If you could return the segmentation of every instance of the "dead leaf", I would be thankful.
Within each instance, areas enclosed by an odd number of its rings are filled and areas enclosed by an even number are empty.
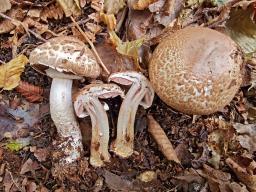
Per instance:
[[[158,145],[159,149],[168,160],[175,161],[175,162],[180,164],[180,160],[179,160],[175,151],[171,143],[163,130],[155,119],[150,115],[148,115],[148,130],[149,132],[153,137]]]
[[[47,22],[48,19],[52,19],[59,20],[63,18],[64,17],[64,13],[62,9],[59,4],[55,3],[57,4],[52,4],[48,7],[45,7],[42,11],[40,17],[41,20]]]
[[[151,181],[156,179],[157,177],[157,173],[154,171],[145,171],[141,173],[140,174],[137,178],[138,179],[143,182],[147,182],[145,183],[150,182],[151,182]]]
[[[115,191],[121,191],[125,192],[133,190],[133,184],[132,182],[122,178],[122,177],[112,173],[106,170],[105,170],[103,175],[105,179],[105,182],[109,188]]]
[[[128,0],[128,6],[135,10],[143,10],[147,8],[148,8],[149,5],[156,1],[157,0]]]
[[[128,19],[127,34],[130,40],[134,40],[145,37],[146,36],[146,32],[148,31],[150,23],[153,17],[153,14],[147,10],[142,11],[132,10],[131,9],[129,10]]]
[[[26,186],[26,192],[36,192],[37,190],[37,186],[35,182],[28,182],[28,184]]]
[[[44,89],[38,86],[33,85],[23,81],[20,81],[19,85],[16,87],[16,91],[20,93],[23,96],[30,102],[38,102],[43,100],[43,97]]]
[[[228,165],[234,172],[240,181],[244,183],[248,188],[251,192],[256,192],[256,170],[256,165],[255,167],[256,162],[254,160],[246,158],[240,157],[235,160],[228,158],[227,157],[226,162]]]
[[[1,0],[0,3],[0,12],[5,12],[10,9],[11,9],[11,5],[10,0]]]
[[[104,0],[91,0],[91,8],[92,8],[98,12],[102,12],[104,8]]]
[[[80,4],[78,0],[57,0],[58,4],[59,3],[63,10],[67,18],[68,17],[72,15],[77,16],[81,14]]]
[[[107,25],[109,31],[113,31],[116,27],[116,19],[114,15],[115,14],[106,14],[102,12],[100,12],[100,17],[101,21]]]
[[[254,11],[253,7],[249,7],[249,8],[245,10],[241,9],[233,8],[230,13],[230,19],[226,21],[226,26],[227,32],[231,37],[233,40],[237,42],[245,53],[251,53],[256,51],[256,25],[252,19],[253,13],[254,15]]]
[[[33,8],[35,9],[29,9],[28,14],[27,12],[27,16],[31,17],[32,18],[39,18],[41,14],[42,10],[43,9],[37,8]]]
[[[0,66],[0,88],[3,88],[3,90],[11,90],[17,86],[19,85],[20,80],[20,76],[23,71],[25,66],[28,62],[28,61],[27,57],[23,55],[20,55],[13,59],[9,62]]]
[[[37,161],[42,162],[47,161],[45,160],[49,157],[49,153],[48,149],[44,148],[40,148],[42,149],[36,149],[34,153],[34,156],[39,160]]]
[[[141,69],[139,65],[139,49],[142,45],[144,41],[144,39],[143,38],[132,41],[122,42],[120,38],[118,37],[114,31],[110,31],[109,33],[110,35],[110,39],[111,41],[116,47],[117,52],[123,55],[129,56],[129,57],[133,58],[133,59],[135,63],[137,68],[140,69]]]
[[[243,148],[245,148],[252,154],[255,150],[256,152],[256,125],[254,124],[248,124],[246,125],[238,123],[235,123],[233,126],[239,134],[237,137],[237,139]]]
[[[38,169],[40,168],[38,163],[29,158],[26,162],[22,165],[20,173],[22,175],[28,172],[33,172]]]
[[[15,28],[15,26],[10,20],[4,19],[2,20],[4,21],[0,21],[0,34],[7,33],[11,31]],[[11,10],[6,13],[6,15],[14,19],[21,20],[25,17],[24,11],[20,8],[12,8]]]
[[[9,192],[11,189],[13,185],[12,176],[11,175],[11,171],[10,173],[7,169],[5,172],[4,181],[3,179],[3,184],[5,191],[5,192]]]
[[[108,14],[114,14],[114,15],[116,14],[126,5],[124,0],[104,0],[104,11]]]
[[[102,27],[98,24],[93,23],[89,22],[88,23],[87,21],[86,26],[93,34],[97,34],[101,32],[102,31]]]

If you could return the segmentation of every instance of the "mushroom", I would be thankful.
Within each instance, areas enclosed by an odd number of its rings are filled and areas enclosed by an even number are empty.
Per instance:
[[[170,36],[162,40],[153,52],[149,66],[149,77],[153,87],[158,96],[167,104],[178,111],[189,114],[198,115],[207,115],[220,110],[230,103],[238,90],[242,81],[242,73],[243,63],[242,52],[231,38],[221,33],[214,30],[202,27],[187,27],[174,33]]]
[[[57,146],[61,152],[60,164],[64,165],[75,162],[76,160],[80,158],[83,151],[81,131],[80,131],[78,123],[75,116],[72,101],[72,83],[73,79],[81,79],[81,75],[86,77],[95,78],[100,75],[101,70],[94,56],[90,50],[83,42],[73,37],[65,36],[49,39],[47,42],[39,46],[32,51],[29,58],[32,67],[41,72],[51,77],[52,81],[50,93],[50,111],[51,117],[57,129],[61,144]]]
[[[133,154],[134,136],[134,125],[136,112],[139,105],[142,105],[145,109],[150,107],[152,104],[154,96],[154,91],[150,83],[145,76],[140,73],[133,71],[127,71],[125,72],[120,72],[114,73],[110,75],[108,81],[112,81],[119,84],[123,85],[130,86],[130,88],[125,97],[120,107],[117,125],[117,136],[115,141],[111,145],[111,150],[116,154],[123,158],[126,158]]]
[[[118,85],[114,84],[91,84],[86,86],[77,93],[75,94],[74,99],[74,107],[77,117],[83,118],[89,115],[91,119],[92,127],[92,134],[90,152],[90,164],[95,167],[100,167],[104,165],[104,162],[109,162],[110,156],[108,151],[109,133],[109,124],[107,115],[105,111],[104,106],[98,99],[103,99],[112,98],[118,96],[124,97],[124,93],[122,89]]]

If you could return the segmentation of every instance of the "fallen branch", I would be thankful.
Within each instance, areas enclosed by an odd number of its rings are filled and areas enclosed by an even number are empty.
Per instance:
[[[158,145],[159,149],[168,160],[175,161],[175,162],[180,164],[180,160],[179,160],[173,147],[171,143],[165,133],[161,127],[151,115],[148,115],[148,131],[153,137]]]

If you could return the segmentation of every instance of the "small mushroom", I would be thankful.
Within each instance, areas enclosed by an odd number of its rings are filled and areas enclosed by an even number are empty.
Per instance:
[[[50,93],[50,109],[51,117],[57,129],[61,144],[58,147],[62,153],[60,163],[64,165],[74,162],[80,157],[83,151],[81,131],[80,131],[78,123],[75,116],[72,101],[72,83],[73,79],[81,79],[81,75],[86,77],[95,78],[100,75],[100,67],[90,49],[82,42],[74,37],[64,36],[48,40],[47,42],[39,46],[32,51],[29,58],[32,67],[44,74],[46,74],[52,78],[52,81]]]
[[[203,27],[187,27],[177,31],[160,42],[152,55],[149,67],[149,78],[156,93],[165,103],[177,110],[184,113],[196,115],[208,115],[224,108],[233,98],[240,87],[242,80],[242,74],[243,62],[242,53],[234,41],[226,35],[211,29]]]
[[[85,117],[89,115],[91,119],[92,127],[92,134],[90,152],[90,164],[96,167],[100,167],[104,165],[104,162],[109,162],[110,158],[110,155],[108,151],[109,135],[109,124],[107,114],[104,108],[104,105],[98,100],[101,99],[113,98],[119,96],[124,97],[124,93],[122,89],[118,85],[114,84],[91,84],[86,86],[77,93],[75,94],[74,99],[74,108],[77,116],[81,118]]]
[[[124,72],[120,72],[114,73],[110,76],[108,80],[122,85],[131,86],[125,97],[121,105],[118,118],[117,127],[117,135],[116,140],[112,143],[111,148],[113,152],[123,158],[126,158],[133,154],[134,140],[134,128],[135,116],[139,105],[142,105],[145,109],[150,107],[152,104],[154,96],[154,91],[150,83],[145,76],[140,73],[132,71],[128,71]]]

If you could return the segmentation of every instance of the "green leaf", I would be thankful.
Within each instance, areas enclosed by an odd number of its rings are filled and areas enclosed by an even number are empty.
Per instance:
[[[10,141],[6,144],[6,148],[12,151],[18,151],[25,147],[26,145],[27,147],[30,143],[30,139],[28,138],[21,138],[23,139],[9,140]]]
[[[253,7],[247,7],[249,8],[245,10],[237,8],[233,8],[230,13],[230,18],[227,22],[226,24],[227,30],[226,30],[232,39],[237,42],[237,43],[242,49],[246,54],[251,53],[256,51],[256,25],[252,19],[253,13],[254,12]]]

